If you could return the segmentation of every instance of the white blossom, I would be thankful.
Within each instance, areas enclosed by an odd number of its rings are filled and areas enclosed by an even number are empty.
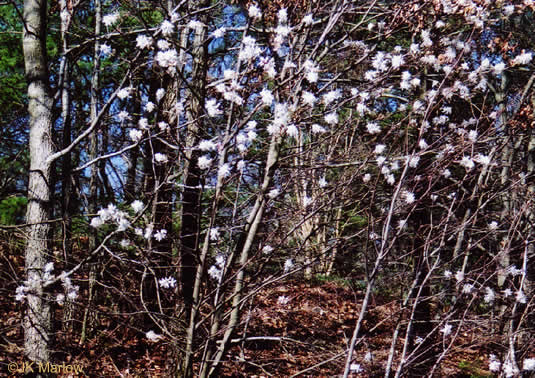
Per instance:
[[[136,47],[140,48],[141,49],[149,48],[152,44],[153,43],[153,39],[152,38],[142,34],[141,34],[137,36],[136,41]]]
[[[309,25],[313,24],[314,20],[313,19],[313,15],[311,14],[307,14],[303,19],[302,21],[304,25]]]
[[[452,330],[452,325],[448,324],[445,324],[443,328],[439,331],[442,332],[444,336],[447,336],[451,334]]]
[[[213,279],[217,281],[218,281],[221,279],[222,275],[222,270],[218,269],[215,265],[212,265],[208,271],[209,276]]]
[[[248,11],[248,15],[253,19],[257,19],[261,17],[262,15],[260,8],[259,8],[255,5],[253,4],[249,6]]]
[[[489,287],[486,287],[485,289],[486,293],[484,297],[484,301],[487,303],[489,303],[493,302],[495,298],[495,294],[493,290]]]
[[[117,231],[124,231],[128,229],[130,227],[131,223],[127,219],[123,217],[124,218],[120,218],[117,222],[118,228],[117,226]]]
[[[322,126],[318,124],[313,124],[311,128],[312,133],[315,134],[322,134],[326,132],[327,130]]]
[[[307,91],[304,91],[302,95],[302,99],[304,103],[310,106],[313,106],[317,100],[316,96],[312,93]]]
[[[260,93],[261,98],[264,105],[271,106],[274,100],[274,97],[271,91],[266,88],[264,88]]]
[[[350,363],[350,371],[353,373],[361,373],[363,370],[360,364],[356,363],[352,363],[351,365]]]
[[[164,97],[165,93],[165,89],[163,88],[159,88],[156,92],[156,98],[158,102]]]
[[[175,288],[177,283],[175,278],[171,277],[164,277],[166,278],[162,278],[159,280],[159,284],[161,287],[166,289]]]
[[[341,91],[338,88],[337,90],[333,90],[326,93],[323,97],[323,101],[325,105],[329,105],[330,104],[334,101],[338,100],[342,95]]]
[[[153,231],[153,227],[152,225],[148,225],[145,229],[144,232],[143,237],[147,240],[151,239],[152,237]]]
[[[207,112],[210,117],[215,117],[223,113],[220,109],[216,99],[208,99],[205,104],[205,108]]]
[[[129,113],[123,110],[124,111],[120,111],[117,115],[118,120],[121,122],[122,122],[130,118],[130,117]]]
[[[56,301],[59,305],[63,305],[65,301],[65,295],[62,293],[58,293],[56,297]]]
[[[286,8],[281,8],[278,12],[278,22],[281,23],[286,23],[288,15],[287,10]]]
[[[394,55],[391,60],[391,62],[392,68],[397,69],[403,65],[404,64],[404,60],[403,56],[399,55]]]
[[[16,288],[16,293],[15,297],[16,301],[23,301],[26,297],[26,296],[28,289],[26,286],[22,285]]]
[[[368,132],[368,133],[372,134],[376,134],[380,132],[381,130],[380,126],[375,122],[369,122],[366,127]]]
[[[384,144],[379,144],[375,146],[374,153],[377,154],[381,154],[385,151],[386,147]]]
[[[217,255],[215,261],[217,266],[223,269],[224,266],[226,262],[226,260],[225,256],[221,255]]]
[[[160,153],[156,153],[155,155],[154,153],[154,160],[159,163],[164,163],[168,162],[168,157],[164,154]]]
[[[292,259],[287,259],[285,262],[284,267],[284,271],[285,273],[289,271],[294,267],[294,263],[293,263]]]
[[[279,296],[277,300],[277,304],[280,305],[287,305],[289,302],[289,297],[285,296]]]
[[[462,293],[467,294],[471,293],[474,287],[472,284],[467,283],[465,284],[464,284],[462,289]]]
[[[530,52],[522,52],[522,53],[518,55],[513,59],[512,64],[513,65],[524,65],[530,63],[532,59],[532,53]]]
[[[467,171],[470,171],[475,165],[472,159],[468,156],[463,156],[462,161],[461,159],[460,163]]]
[[[325,116],[325,122],[328,124],[333,125],[337,123],[338,121],[338,115],[334,112],[330,113]]]
[[[205,170],[209,168],[212,163],[212,159],[207,155],[202,155],[204,156],[200,156],[198,160],[198,166],[201,170]]]
[[[98,228],[102,226],[105,222],[99,217],[94,217],[96,218],[92,218],[90,225],[95,228]]]
[[[166,238],[167,234],[167,230],[165,229],[161,229],[155,233],[154,237],[157,241],[161,241]]]
[[[269,245],[265,245],[262,249],[262,253],[267,254],[269,254],[275,249]]]
[[[458,283],[462,282],[464,278],[464,273],[460,270],[456,272],[455,277],[455,278],[457,282]]]
[[[119,19],[119,13],[117,12],[116,12],[109,14],[105,15],[102,19],[102,23],[107,27],[109,27],[116,23]]]
[[[131,140],[135,142],[139,142],[142,138],[142,131],[137,129],[131,129],[129,132],[129,136]]]
[[[523,370],[526,371],[534,371],[535,369],[535,358],[526,358],[523,362]]]
[[[479,154],[475,156],[473,160],[478,163],[484,166],[488,166],[491,162],[490,157],[486,155],[480,154]]]
[[[161,39],[157,41],[157,45],[158,49],[163,50],[167,50],[171,48],[171,45],[167,40]]]
[[[154,331],[150,330],[145,334],[146,338],[150,341],[155,342],[162,338],[162,336],[155,333]]]
[[[517,291],[516,294],[515,300],[519,303],[524,304],[527,302],[527,298],[523,291],[521,289]]]
[[[176,50],[174,49],[170,49],[163,51],[159,51],[156,55],[155,59],[159,66],[164,67],[162,68],[175,67],[178,63],[178,54]]]
[[[493,231],[498,229],[498,223],[495,221],[493,221],[488,224],[488,226],[489,230]]]
[[[468,134],[468,139],[473,143],[475,143],[477,140],[478,133],[477,130],[471,130]]]
[[[499,360],[491,359],[489,362],[489,370],[492,372],[499,372],[501,367],[501,362],[497,361]]]
[[[156,107],[156,105],[152,102],[149,101],[145,106],[145,111],[149,113],[153,112]]]
[[[215,241],[219,240],[220,234],[219,229],[216,227],[210,229],[210,239],[211,241]]]
[[[139,127],[143,130],[145,130],[149,129],[148,119],[144,117],[143,117],[139,119],[138,123]]]
[[[102,44],[101,46],[100,44],[100,50],[101,54],[105,55],[109,55],[112,51],[111,47],[110,46],[106,44]]]
[[[515,10],[515,6],[513,5],[507,5],[502,8],[504,9],[502,9],[505,16],[509,16],[513,14]]]
[[[299,133],[299,131],[297,127],[293,124],[289,125],[288,125],[286,129],[286,134],[291,137],[296,138],[298,137]]]
[[[404,199],[407,204],[411,204],[414,203],[415,199],[415,197],[414,193],[407,191],[406,190],[403,194]]]
[[[130,92],[131,88],[127,87],[123,88],[121,88],[117,93],[117,97],[122,100],[129,97],[130,96]]]
[[[275,188],[271,190],[267,194],[269,198],[273,199],[277,197],[280,193],[279,189]]]
[[[231,169],[229,164],[227,163],[224,164],[220,166],[218,170],[218,177],[223,178],[224,178],[228,177],[231,173]]]
[[[225,27],[221,27],[212,32],[212,36],[215,38],[220,38],[224,37],[224,36],[226,32],[226,28]]]
[[[519,370],[515,368],[511,361],[507,360],[503,365],[503,371],[504,375],[508,378],[512,377],[519,373],[518,371]]]
[[[174,25],[168,20],[164,20],[160,26],[161,31],[164,36],[171,36],[174,30]]]

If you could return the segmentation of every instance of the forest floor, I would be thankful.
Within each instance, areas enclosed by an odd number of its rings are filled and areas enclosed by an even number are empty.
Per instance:
[[[293,281],[278,284],[261,291],[245,309],[242,320],[246,327],[246,341],[237,341],[227,353],[220,376],[251,377],[288,377],[300,372],[304,376],[333,377],[342,374],[344,364],[343,351],[349,343],[360,310],[363,294],[337,282],[317,282],[313,284]],[[150,342],[140,330],[111,322],[100,325],[98,335],[88,339],[83,345],[79,345],[79,330],[60,332],[57,341],[62,351],[69,350],[68,354],[57,355],[55,360],[68,364],[82,366],[85,374],[60,376],[121,377],[164,377],[167,346],[165,340]],[[353,373],[351,377],[366,377],[383,376],[396,320],[399,316],[399,301],[388,301],[377,295],[372,298],[371,309],[363,323],[362,334],[366,337],[356,346],[354,363],[358,363],[363,370],[359,373]],[[492,344],[492,337],[481,328],[472,325],[470,329],[460,331],[456,344],[441,365],[439,376],[458,377],[492,377],[487,369],[489,353],[487,347]],[[23,363],[22,350],[21,303],[13,301],[13,295],[1,295],[0,316],[0,377],[21,375],[8,373],[8,364],[15,362],[19,364]],[[399,359],[403,341],[399,341],[395,358]],[[364,358],[369,351],[371,360]]]
[[[232,345],[223,362],[220,376],[249,377],[289,377],[298,373],[302,376],[326,377],[341,376],[344,366],[344,352],[349,344],[364,298],[363,283],[350,285],[347,280],[318,278],[309,283],[298,280],[280,282],[263,288],[243,307],[240,330],[246,330]],[[61,330],[61,324],[56,324],[56,339],[57,351],[53,354],[54,363],[82,367],[84,374],[62,374],[57,376],[110,377],[165,377],[169,346],[165,338],[153,343],[145,337],[146,330],[140,315],[122,314],[118,308],[106,306],[104,298],[97,307],[100,314],[94,333],[80,344],[80,325],[87,293],[82,288],[78,306],[74,308],[72,319],[65,324],[70,326]],[[374,292],[360,334],[363,338],[356,345],[353,363],[358,364],[363,371],[350,375],[354,377],[383,377],[395,328],[400,316],[400,299],[395,297],[395,283],[390,283],[390,292]],[[479,315],[467,313],[462,328],[458,329],[456,341],[442,361],[437,377],[493,377],[488,368],[490,353],[502,355],[506,352],[498,348],[505,343],[493,336],[487,321]],[[0,247],[0,377],[23,376],[9,371],[10,364],[23,365],[23,350],[22,303],[14,300],[15,289],[24,269],[22,253],[8,253]],[[398,364],[403,346],[404,331],[402,327],[396,348],[394,369]],[[448,341],[440,336],[435,341],[435,356],[442,352]],[[56,320],[64,316],[62,309],[56,309]],[[527,352],[535,355],[535,348],[532,344]],[[88,277],[76,277],[83,281]],[[115,312],[115,316],[106,315]]]

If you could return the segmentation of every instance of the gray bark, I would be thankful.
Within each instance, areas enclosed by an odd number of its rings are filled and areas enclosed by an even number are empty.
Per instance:
[[[25,253],[25,270],[28,282],[27,309],[24,319],[24,341],[25,357],[31,361],[48,361],[50,356],[49,347],[51,329],[50,316],[50,306],[46,299],[45,291],[43,287],[42,277],[48,249],[50,227],[47,222],[49,219],[51,192],[50,182],[53,164],[48,158],[53,153],[52,134],[53,117],[52,112],[53,101],[50,91],[45,44],[46,28],[47,3],[39,0],[25,0],[23,15],[25,26],[23,30],[23,49],[26,76],[28,84],[29,138],[30,163],[28,201],[26,220],[29,225],[28,240]]]

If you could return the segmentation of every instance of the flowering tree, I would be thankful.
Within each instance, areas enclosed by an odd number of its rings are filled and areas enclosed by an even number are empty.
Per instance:
[[[47,138],[53,128],[52,100],[43,78],[48,76],[43,36],[46,4],[26,2],[26,20],[37,31],[24,37],[26,53],[31,133],[32,167],[27,221],[31,228],[26,257],[26,282],[17,289],[17,299],[28,301],[27,354],[31,360],[48,360],[50,298],[62,307],[80,299],[73,278],[90,266],[89,299],[83,319],[82,343],[98,270],[102,271],[100,282],[145,317],[142,330],[152,342],[169,341],[171,374],[216,376],[233,344],[247,339],[243,309],[262,288],[301,272],[307,281],[316,274],[356,276],[365,282],[363,302],[346,350],[303,371],[337,359],[344,360],[344,376],[362,369],[353,352],[367,337],[363,327],[375,290],[397,282],[399,310],[389,353],[383,362],[385,376],[435,374],[476,311],[499,341],[488,369],[510,376],[534,368],[529,331],[533,294],[532,247],[534,144],[532,132],[532,41],[521,33],[532,16],[532,4],[455,1],[381,3],[339,0],[275,9],[260,3],[241,8],[199,0],[146,9],[147,3],[83,6],[62,1],[63,52],[60,70],[64,147],[55,152]],[[52,163],[80,146],[86,150],[77,169],[64,162],[65,171],[90,171],[86,214],[92,235],[88,255],[55,261],[66,270],[57,276],[46,250],[49,217],[42,206],[49,201]],[[91,82],[89,120],[71,142],[69,123],[72,112],[69,65],[77,63],[74,52],[90,57]],[[78,41],[72,47],[68,30],[89,12],[95,13],[94,42]],[[102,195],[110,176],[118,177],[113,198]],[[103,65],[117,74],[103,77]],[[506,43],[505,34],[519,35]],[[66,175],[64,189],[72,183]],[[91,44],[92,54],[82,53]]]

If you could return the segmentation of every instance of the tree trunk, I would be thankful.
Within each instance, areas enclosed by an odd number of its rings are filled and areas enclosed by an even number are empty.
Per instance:
[[[99,72],[100,70],[100,42],[95,41],[93,62],[94,62],[91,84],[90,123],[93,123],[97,117],[98,111]],[[89,276],[88,303],[83,315],[81,336],[80,337],[80,344],[83,344],[87,336],[87,325],[91,330],[91,325],[94,321],[94,314],[90,313],[90,309],[93,300],[96,277],[97,262],[91,262],[89,268],[90,269]],[[98,189],[98,175],[99,167],[97,162],[91,165],[88,211],[91,215],[96,214]],[[91,161],[97,157],[99,144],[98,131],[98,127],[91,133],[90,142],[89,160]],[[95,36],[99,37],[101,29],[101,22],[102,12],[100,0],[96,0],[94,4],[95,10]],[[89,250],[92,251],[97,247],[97,230],[92,229],[89,238]]]
[[[50,225],[46,223],[49,219],[51,192],[50,182],[53,164],[49,157],[53,154],[52,132],[53,117],[52,112],[53,101],[50,91],[45,41],[46,31],[47,2],[35,0],[25,0],[24,5],[23,51],[24,55],[26,78],[28,83],[29,137],[30,163],[28,201],[26,220],[29,225],[28,238],[25,255],[25,270],[27,277],[27,311],[24,318],[25,336],[24,340],[25,356],[29,361],[48,361],[50,357],[49,346],[51,329],[50,316],[50,308],[43,286],[42,277],[48,249]]]

